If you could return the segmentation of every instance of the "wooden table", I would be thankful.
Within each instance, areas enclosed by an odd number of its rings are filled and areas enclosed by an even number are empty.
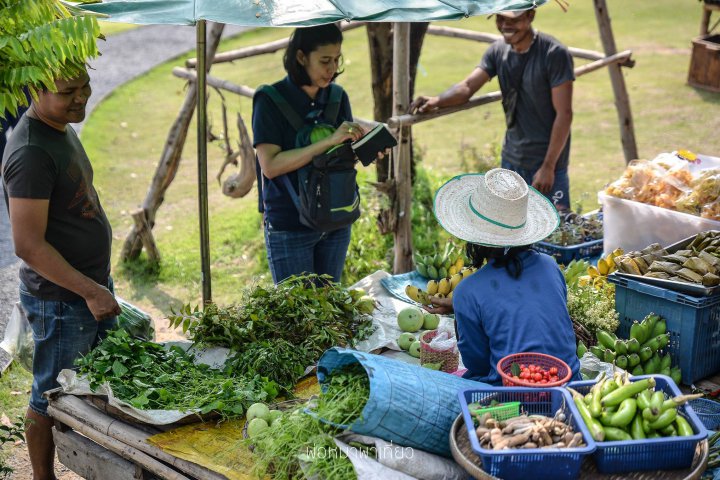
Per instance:
[[[144,425],[118,418],[118,411],[97,397],[92,400],[62,393],[59,388],[48,393],[49,399],[48,414],[56,421],[53,434],[60,462],[88,480],[132,480],[160,478],[174,480],[222,480],[226,477],[194,463],[175,457],[150,444],[147,439],[155,434],[177,427],[177,424],[161,428]]]

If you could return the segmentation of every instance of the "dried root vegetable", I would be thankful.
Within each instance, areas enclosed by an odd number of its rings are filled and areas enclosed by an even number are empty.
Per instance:
[[[540,415],[529,415],[525,414],[505,420],[498,421],[488,413],[474,415],[477,424],[476,432],[482,448],[492,450],[540,448],[576,448],[584,445],[581,433],[574,431],[572,426],[565,423],[566,417],[560,410],[553,418]]]

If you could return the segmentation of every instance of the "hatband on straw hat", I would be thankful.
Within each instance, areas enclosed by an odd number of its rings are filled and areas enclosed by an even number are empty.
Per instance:
[[[465,174],[454,177],[439,188],[434,197],[434,213],[441,226],[452,235],[468,242],[494,247],[507,247],[529,245],[545,239],[549,235],[559,226],[560,218],[556,209],[546,197],[525,182],[519,174],[508,169],[496,168],[484,174]]]

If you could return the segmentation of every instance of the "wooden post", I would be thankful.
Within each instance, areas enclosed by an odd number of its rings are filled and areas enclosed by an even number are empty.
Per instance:
[[[149,227],[153,227],[156,213],[163,201],[165,193],[176,175],[179,165],[189,126],[196,107],[197,83],[191,83],[187,90],[186,97],[179,113],[174,123],[171,127],[158,165],[149,189],[143,202],[142,207],[146,214]],[[127,235],[120,257],[124,261],[137,258],[142,250],[142,242],[135,227]],[[213,58],[217,49],[225,24],[215,23],[210,30],[207,46],[207,59]]]
[[[396,188],[394,211],[396,219],[394,234],[394,257],[393,270],[396,274],[410,271],[413,267],[412,252],[412,230],[411,222],[412,212],[411,145],[410,141],[411,127],[405,125],[399,129],[399,145],[395,148],[394,176]],[[410,103],[409,81],[410,37],[410,23],[394,23],[393,80],[393,115],[397,116],[407,111]]]
[[[134,221],[135,228],[145,250],[150,262],[155,263],[159,263],[160,259],[160,255],[151,232],[149,225],[148,225],[146,212],[142,209],[138,209],[131,214]]]
[[[633,121],[629,99],[621,67],[619,64],[611,64],[608,68],[615,98],[615,104],[617,111],[620,127],[622,145],[626,162],[627,163],[639,157],[635,138]],[[610,17],[607,7],[606,0],[594,0],[595,12],[600,35],[604,50],[606,56],[611,56],[617,53],[617,50],[612,30]]]

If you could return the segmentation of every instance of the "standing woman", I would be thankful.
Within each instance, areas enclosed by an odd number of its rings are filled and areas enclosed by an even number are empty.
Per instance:
[[[338,111],[332,126],[336,128],[333,134],[315,143],[301,147],[296,146],[296,132],[270,96],[261,91],[254,97],[252,125],[258,164],[259,209],[263,214],[265,238],[268,260],[273,279],[276,284],[292,275],[304,273],[329,274],[335,282],[340,280],[351,235],[351,225],[329,232],[317,232],[301,224],[298,210],[288,187],[297,189],[298,179],[297,171],[311,162],[314,157],[347,140],[355,141],[364,134],[362,127],[352,121],[352,112],[347,94],[343,90]],[[308,123],[331,123],[322,115],[329,102],[331,85],[340,73],[342,33],[335,24],[296,29],[291,36],[283,61],[287,76],[272,85],[293,110]]]

